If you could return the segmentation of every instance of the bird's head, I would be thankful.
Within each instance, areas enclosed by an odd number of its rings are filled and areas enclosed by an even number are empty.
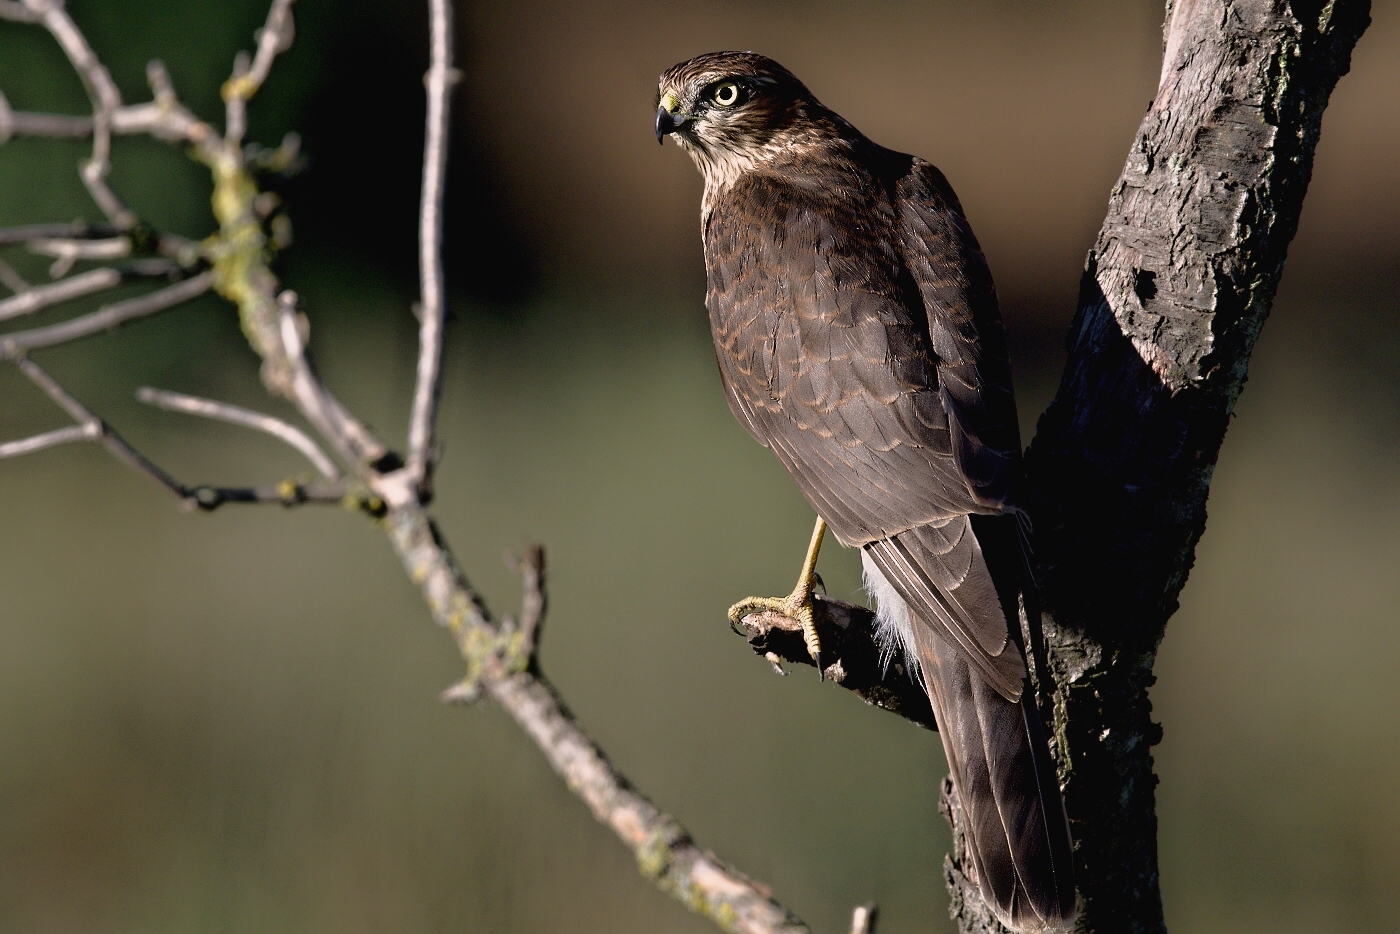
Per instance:
[[[705,54],[671,67],[661,76],[658,89],[655,131],[659,143],[669,134],[687,151],[710,183],[731,177],[778,153],[824,132],[833,121],[845,123],[821,105],[792,73],[770,58],[751,52],[718,52]]]

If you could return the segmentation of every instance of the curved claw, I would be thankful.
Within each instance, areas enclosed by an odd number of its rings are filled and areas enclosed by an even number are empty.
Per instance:
[[[729,607],[728,614],[732,626],[739,626],[745,616],[759,612],[773,612],[796,621],[801,625],[804,641],[810,656],[817,665],[820,679],[824,680],[824,667],[822,663],[821,643],[815,625],[811,589],[800,588],[786,597],[748,597]]]

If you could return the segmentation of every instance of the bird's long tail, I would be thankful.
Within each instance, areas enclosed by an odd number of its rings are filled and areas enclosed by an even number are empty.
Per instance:
[[[966,873],[977,883],[987,905],[1004,924],[1018,932],[1049,932],[1067,928],[1074,916],[1071,839],[1053,762],[1022,654],[1018,594],[1031,586],[1023,577],[1014,516],[977,517],[911,529],[865,547],[867,579],[880,605],[881,628],[897,633],[902,650],[916,662],[933,706],[962,815]]]
[[[932,700],[956,795],[961,806],[968,874],[978,885],[987,904],[1004,924],[1020,932],[1054,931],[1066,927],[1074,918],[1071,842],[1056,775],[1029,682],[1018,701],[1009,701],[991,687],[967,660],[927,626],[915,624],[915,644],[927,690]]]

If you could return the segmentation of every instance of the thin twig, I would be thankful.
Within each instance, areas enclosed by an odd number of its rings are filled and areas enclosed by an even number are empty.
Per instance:
[[[67,223],[33,224],[0,229],[0,246],[44,239],[90,239],[109,238],[120,234],[119,230],[108,225],[93,225],[81,222]]]
[[[0,281],[17,296],[29,290],[31,286],[15,269],[2,259],[0,259]]]
[[[24,4],[52,34],[63,50],[84,84],[93,106],[93,148],[91,157],[83,166],[80,174],[92,197],[113,225],[124,231],[136,224],[136,215],[125,207],[105,181],[110,168],[110,153],[112,116],[122,105],[120,93],[106,68],[102,64],[59,0],[23,0]]]
[[[223,95],[226,105],[225,149],[236,151],[246,131],[246,105],[248,100],[255,95],[265,81],[276,56],[290,47],[294,37],[294,24],[290,9],[293,0],[273,0],[264,26],[256,32],[257,52],[250,62],[247,52],[239,52],[235,59],[233,74],[223,87]]]
[[[484,679],[483,687],[540,748],[551,767],[584,802],[598,821],[606,825],[635,853],[640,871],[662,890],[727,930],[749,934],[810,934],[807,926],[774,899],[765,889],[696,844],[686,830],[672,816],[661,811],[621,775],[563,705],[551,685],[538,676],[525,672],[504,677]]]
[[[139,401],[160,408],[227,422],[267,433],[283,441],[303,454],[326,479],[335,480],[340,478],[339,470],[314,441],[299,429],[275,417],[229,404],[184,394],[147,387],[139,387],[136,394]]]
[[[144,473],[180,497],[187,498],[189,490],[169,474],[139,453],[106,424],[83,405],[37,364],[27,357],[22,356],[12,360],[21,372],[95,439],[100,439],[104,445],[115,457],[137,470]]]
[[[4,94],[0,91],[0,145],[4,144],[14,135],[64,138],[85,137],[91,133],[92,123],[91,117],[19,112],[13,110]]]
[[[92,424],[70,426],[37,435],[24,439],[0,444],[0,459],[22,455],[59,445],[72,442],[93,440],[100,436],[100,428]]]
[[[525,651],[533,665],[537,651],[543,623],[547,610],[546,569],[545,552],[543,546],[537,544],[529,547],[524,559],[519,562],[517,569],[522,579],[522,600],[519,624],[519,630]]]
[[[431,64],[424,81],[428,89],[420,218],[420,261],[421,297],[419,358],[410,422],[406,471],[414,483],[425,487],[432,469],[434,425],[440,386],[444,312],[444,278],[441,249],[451,90],[459,77],[453,66],[452,6],[450,0],[430,0]]]
[[[37,364],[25,356],[12,360],[19,370],[77,422],[76,426],[0,446],[3,457],[32,452],[66,441],[99,440],[110,454],[126,465],[150,478],[190,505],[208,511],[226,503],[276,503],[288,506],[310,503],[341,503],[350,491],[342,482],[325,482],[305,484],[289,481],[270,487],[244,487],[186,486],[134,448],[108,424],[90,411]]]
[[[0,137],[12,135],[59,138],[84,138],[91,134],[93,126],[92,117],[55,114],[20,112],[10,112],[8,121],[0,123]]]
[[[208,291],[212,284],[212,274],[206,271],[181,282],[144,295],[105,306],[91,313],[62,323],[0,336],[0,358],[11,358],[30,351],[61,344],[114,328],[128,321],[175,307]]]
[[[52,278],[64,276],[78,260],[90,260],[97,261],[121,258],[130,255],[133,246],[129,237],[121,237],[99,240],[85,239],[38,239],[27,244],[31,253],[56,257],[55,262],[50,266],[49,273]]]
[[[303,339],[298,326],[296,311],[298,298],[295,292],[286,289],[278,297],[281,339],[284,352],[292,371],[291,387],[292,399],[302,414],[337,451],[340,457],[348,464],[358,464],[354,447],[333,415],[327,401],[327,394],[312,372],[305,357]]]
[[[273,0],[264,26],[255,36],[258,46],[251,68],[245,79],[257,90],[265,82],[275,57],[291,48],[295,35],[295,28],[291,10],[293,0]]]
[[[0,321],[6,320],[35,312],[49,306],[113,287],[121,283],[123,276],[118,270],[111,268],[98,268],[49,284],[35,287],[0,302]]]
[[[81,425],[100,424],[100,420],[69,394],[48,373],[27,357],[20,356],[12,360],[18,369],[47,395],[72,418]]]

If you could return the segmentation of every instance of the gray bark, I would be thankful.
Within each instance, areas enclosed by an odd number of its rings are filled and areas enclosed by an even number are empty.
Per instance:
[[[1107,217],[1086,264],[1064,375],[1056,398],[1040,421],[1028,462],[1045,631],[1055,681],[1053,738],[1076,843],[1076,879],[1081,901],[1080,932],[1165,932],[1158,880],[1152,746],[1162,738],[1148,699],[1154,658],[1204,530],[1210,479],[1233,407],[1243,387],[1251,352],[1274,297],[1309,181],[1324,108],[1370,18],[1367,0],[1307,3],[1260,0],[1180,0],[1168,6],[1162,79],[1111,198]],[[970,912],[958,917],[964,933],[998,930]],[[963,888],[956,857],[946,867],[956,901]]]

